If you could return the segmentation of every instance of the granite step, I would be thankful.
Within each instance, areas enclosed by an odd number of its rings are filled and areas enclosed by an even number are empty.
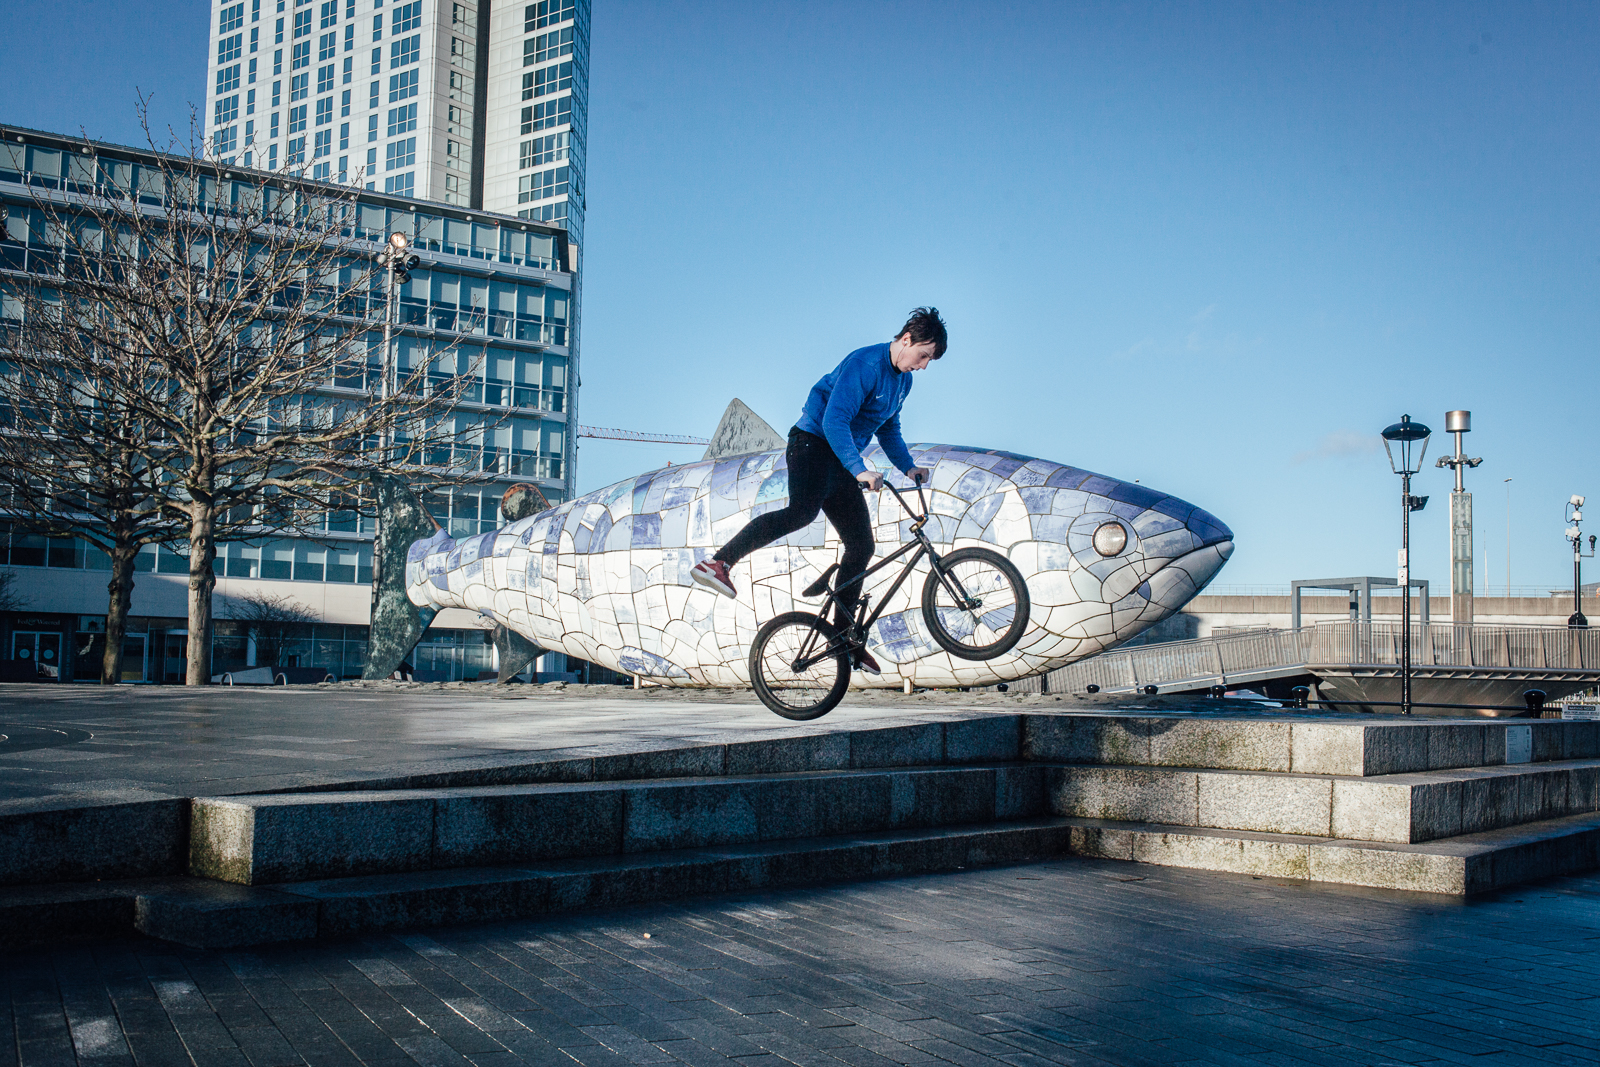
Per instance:
[[[508,865],[319,880],[266,887],[233,885],[202,878],[156,879],[0,890],[0,944],[11,946],[138,933],[198,948],[226,948],[407,927],[498,920],[758,889],[935,872],[1056,857],[1066,852],[1071,831],[1068,820],[1041,818],[967,827],[893,831]]]
[[[1399,843],[1417,843],[1600,810],[1600,758],[1403,773],[1366,777],[1275,772],[1101,765],[1047,767],[1044,780],[1044,811],[1061,816]]]
[[[1357,777],[1521,763],[1600,758],[1600,721],[1534,720],[1380,720],[1365,722],[1350,716],[1335,718],[1305,712],[1282,717],[1233,718],[1189,715],[1137,717],[1069,713],[1027,715],[1023,730],[1022,760],[1051,763],[1186,767],[1353,776]]]
[[[1093,819],[1071,818],[1070,852],[1082,856],[1318,882],[1463,896],[1600,866],[1600,814],[1591,812],[1417,844],[1345,840],[1336,838]]]
[[[1010,764],[839,771],[444,789],[196,798],[191,807],[189,870],[191,874],[242,885],[261,885],[331,878],[632,854],[676,849],[995,822],[1041,815],[1043,766]]]

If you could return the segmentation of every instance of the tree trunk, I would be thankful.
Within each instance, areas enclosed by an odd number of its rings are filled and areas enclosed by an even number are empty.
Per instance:
[[[123,647],[128,617],[131,612],[131,596],[134,586],[134,567],[139,545],[117,545],[111,551],[112,578],[107,587],[109,595],[104,648],[100,672],[100,682],[104,685],[119,684],[122,671]]]
[[[213,624],[213,595],[215,584],[214,562],[216,557],[215,528],[215,506],[197,501],[190,504],[188,636],[186,686],[201,686],[211,684],[211,640]]]

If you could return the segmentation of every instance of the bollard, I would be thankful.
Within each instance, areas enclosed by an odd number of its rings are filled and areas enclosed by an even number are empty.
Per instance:
[[[1310,688],[1306,686],[1302,685],[1291,688],[1292,700],[1292,707],[1299,709],[1304,709],[1308,708],[1308,700],[1310,693]]]
[[[1544,690],[1533,688],[1525,691],[1523,697],[1528,709],[1524,717],[1542,717],[1547,695]]]
[[[1151,696],[1157,695],[1159,691],[1158,687],[1154,685],[1145,685],[1141,691],[1144,695]]]
[[[1211,696],[1215,699],[1222,699],[1225,695],[1227,691],[1225,686],[1219,684],[1211,686],[1209,691]]]
[[[1101,687],[1097,684],[1090,683],[1086,688],[1087,693],[1092,694],[1096,694],[1101,691]]]
[[[1009,685],[1006,683],[999,683],[996,687],[999,692],[1004,693],[1009,692]]]

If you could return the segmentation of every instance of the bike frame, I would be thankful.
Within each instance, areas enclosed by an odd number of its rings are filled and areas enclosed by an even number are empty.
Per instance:
[[[908,553],[913,554],[873,611],[868,615],[869,597],[864,594],[859,598],[854,625],[862,634],[873,625],[923,557],[927,557],[933,570],[957,604],[969,610],[978,606],[978,601],[966,594],[954,577],[941,567],[942,558],[923,530],[930,516],[921,481],[915,484],[921,512],[913,510],[899,490],[886,482],[884,483],[913,521],[910,530],[913,538],[889,555],[868,567],[861,575],[839,588],[828,587],[826,597],[816,613],[819,618],[827,620],[838,601],[838,593],[876,573]],[[801,673],[820,660],[838,653],[848,635],[843,633],[819,651],[813,648],[820,632],[814,626],[792,663],[795,673]]]

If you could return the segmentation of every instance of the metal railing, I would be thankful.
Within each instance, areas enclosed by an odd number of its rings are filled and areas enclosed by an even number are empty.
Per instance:
[[[1250,681],[1283,674],[1293,668],[1308,666],[1390,667],[1401,664],[1401,625],[1397,622],[1354,623],[1340,620],[1292,629],[1267,630],[1113,650],[1048,673],[1042,687],[1049,692],[1084,692],[1091,683],[1106,691],[1137,689],[1151,684],[1161,688]],[[1571,629],[1564,627],[1436,623],[1411,626],[1412,668],[1445,667],[1528,670],[1576,670],[1600,672],[1600,629]],[[1012,687],[1024,691],[1021,681]]]

